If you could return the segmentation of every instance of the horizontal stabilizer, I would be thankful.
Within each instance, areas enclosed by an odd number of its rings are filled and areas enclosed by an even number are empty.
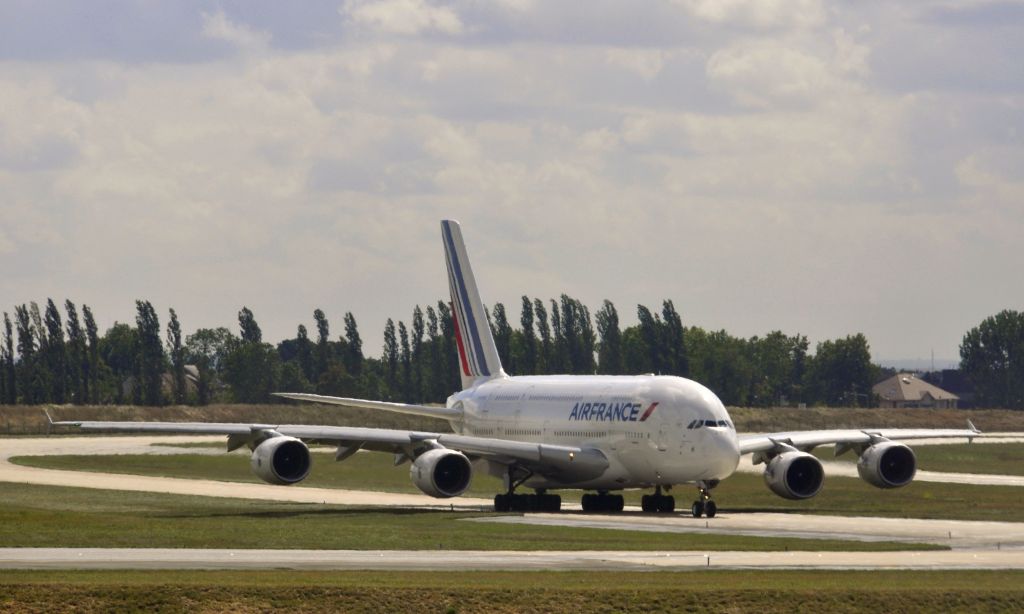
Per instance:
[[[273,393],[275,396],[295,400],[352,407],[371,409],[431,417],[449,420],[462,418],[462,413],[460,409],[388,402],[349,398],[328,396],[306,393]]]

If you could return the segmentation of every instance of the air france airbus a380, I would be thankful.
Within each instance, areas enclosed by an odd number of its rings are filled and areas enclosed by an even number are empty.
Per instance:
[[[327,443],[337,446],[336,460],[342,461],[362,449],[396,454],[396,463],[411,461],[410,478],[423,493],[440,498],[456,497],[466,491],[476,470],[504,478],[506,492],[494,497],[496,511],[558,511],[562,499],[551,490],[584,489],[583,511],[622,511],[624,489],[654,489],[641,499],[644,512],[672,512],[675,508],[675,497],[665,493],[675,485],[694,484],[699,493],[691,508],[693,517],[714,517],[718,509],[709,492],[735,472],[741,455],[752,453],[755,464],[765,463],[764,479],[770,491],[789,499],[806,499],[817,495],[825,477],[821,463],[808,451],[820,445],[835,444],[837,455],[852,450],[860,456],[857,466],[861,478],[882,489],[907,485],[915,476],[916,460],[910,448],[896,440],[943,437],[975,437],[979,432],[968,422],[969,430],[880,429],[802,431],[738,437],[726,408],[714,393],[697,382],[674,376],[509,376],[502,369],[457,221],[441,222],[463,389],[449,397],[444,408],[294,393],[279,393],[280,397],[443,418],[451,424],[454,434],[353,427],[215,423],[110,422],[56,422],[89,430],[227,435],[227,450],[250,447],[252,471],[269,483],[294,484],[306,478],[313,462],[307,443]],[[535,494],[516,494],[517,488],[531,488]]]

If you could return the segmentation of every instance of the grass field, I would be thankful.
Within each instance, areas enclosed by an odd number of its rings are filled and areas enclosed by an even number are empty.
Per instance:
[[[936,549],[936,546],[693,534],[666,534],[632,531],[460,522],[481,513],[451,512],[408,509],[359,509],[342,506],[126,492],[3,483],[0,505],[0,547],[139,547],[332,549],[495,550],[819,550],[869,550]]]
[[[560,572],[302,572],[280,570],[262,572],[198,571],[82,571],[76,572],[24,571],[0,573],[0,612],[66,610],[72,603],[74,611],[160,612],[262,612],[283,609],[317,612],[602,612],[887,612],[1017,612],[1024,608],[1024,573],[1011,571],[947,572],[878,571],[812,571]]]
[[[879,490],[856,478],[827,476],[822,492],[815,498],[804,501],[791,501],[780,498],[767,489],[760,475],[739,473],[721,483],[713,493],[722,512],[739,513],[755,511],[946,519],[1024,521],[1024,508],[1019,503],[1022,490],[1016,487],[984,486],[915,482],[901,489]],[[227,455],[140,455],[20,457],[11,460],[18,463],[37,467],[249,482],[260,482],[250,470],[247,456],[238,453]],[[341,463],[335,463],[329,455],[315,455],[313,473],[302,485],[311,486],[413,493],[419,492],[409,478],[407,465],[393,468],[390,455],[375,453],[359,453]],[[490,497],[501,489],[498,480],[486,475],[476,475],[468,495]],[[687,508],[695,492],[684,486],[674,489],[678,508]],[[640,491],[626,491],[627,504],[639,505]],[[576,491],[562,492],[565,502],[578,501],[580,493]],[[971,450],[999,444],[971,445]]]
[[[913,442],[909,442],[917,458],[919,470],[942,472],[1008,475],[1024,475],[1024,440],[1018,443],[954,444],[913,446]],[[849,452],[838,457],[834,456],[833,448],[829,446],[816,449],[813,453],[823,460],[855,463],[858,457],[855,453]]]

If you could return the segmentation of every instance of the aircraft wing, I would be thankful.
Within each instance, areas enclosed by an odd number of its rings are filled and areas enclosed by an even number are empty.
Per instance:
[[[968,420],[968,429],[867,429],[863,430],[847,429],[785,432],[740,436],[738,441],[741,454],[764,452],[769,452],[789,447],[804,451],[809,451],[818,446],[835,444],[843,446],[855,446],[859,444],[869,444],[882,440],[905,440],[941,438],[967,438],[969,442],[981,434]]]
[[[436,406],[429,406],[339,397],[328,396],[305,393],[271,393],[275,396],[295,400],[379,410],[446,419],[456,419],[462,416],[461,409]]]
[[[608,468],[609,462],[603,453],[595,449],[440,433],[371,428],[336,426],[249,424],[239,423],[135,422],[86,421],[51,422],[52,426],[69,426],[87,430],[138,433],[227,435],[228,451],[264,438],[270,433],[293,437],[309,442],[326,443],[339,446],[336,458],[341,460],[360,449],[397,453],[413,459],[422,451],[440,447],[462,452],[472,459],[479,458],[507,465],[516,464],[541,475],[576,481],[591,479],[600,475]]]

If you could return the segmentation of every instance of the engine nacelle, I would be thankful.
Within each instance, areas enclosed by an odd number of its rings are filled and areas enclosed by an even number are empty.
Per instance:
[[[428,495],[439,498],[447,498],[461,495],[468,487],[472,477],[472,466],[468,458],[462,453],[446,449],[432,449],[417,457],[410,468],[410,476],[414,484],[423,492]]]
[[[878,488],[897,488],[909,484],[914,478],[916,471],[916,458],[912,450],[904,444],[888,441],[869,446],[860,457],[857,464],[858,473],[863,480]]]
[[[820,461],[814,456],[806,452],[790,451],[776,456],[768,461],[764,474],[765,483],[772,492],[786,499],[798,500],[810,498],[818,494],[823,484],[824,472]]]
[[[272,484],[287,485],[299,482],[307,477],[311,468],[311,455],[306,444],[297,438],[284,436],[278,436],[266,439],[253,450],[251,458],[251,466],[254,473],[263,480]]]

